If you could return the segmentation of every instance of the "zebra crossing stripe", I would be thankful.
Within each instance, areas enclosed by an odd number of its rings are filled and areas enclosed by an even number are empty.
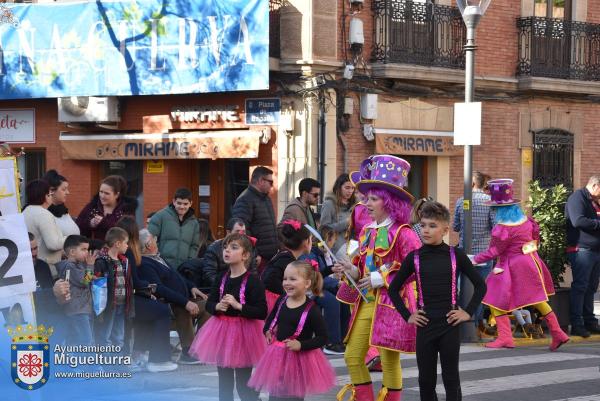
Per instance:
[[[486,348],[480,345],[471,345],[467,345],[461,346],[460,353],[462,355],[475,353],[488,352],[494,352],[501,351],[501,349]],[[331,366],[335,368],[345,367],[345,362],[343,358],[330,359]],[[402,353],[400,357],[401,362],[408,360],[415,360],[417,355],[413,354],[406,354]]]
[[[550,363],[563,362],[573,360],[600,359],[600,355],[581,354],[573,353],[543,353],[524,356],[516,356],[497,358],[482,359],[460,362],[460,372],[474,371],[502,367],[518,366],[527,364]],[[402,368],[402,375],[403,379],[418,378],[418,367]],[[350,383],[350,379],[349,375],[342,375],[337,377],[337,385],[343,385]],[[380,381],[382,378],[382,372],[375,372],[371,373],[372,381]],[[438,363],[438,374],[441,374],[441,368]]]
[[[596,401],[600,400],[600,394],[596,394],[594,395],[568,398],[564,399],[556,400],[551,400],[554,401]]]
[[[464,381],[461,383],[462,395],[465,396],[505,391],[509,388],[516,388],[520,389],[540,387],[546,385],[559,384],[584,381],[587,380],[598,380],[600,376],[597,369],[586,367],[585,368],[567,369],[551,371],[544,371],[536,373],[493,378],[480,380]],[[443,384],[438,384],[436,390],[438,394],[445,394]],[[419,391],[419,387],[413,387],[406,390]]]

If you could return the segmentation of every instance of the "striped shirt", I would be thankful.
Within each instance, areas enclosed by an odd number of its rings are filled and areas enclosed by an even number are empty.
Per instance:
[[[477,254],[486,250],[489,245],[491,237],[491,231],[494,225],[494,212],[489,206],[485,206],[484,202],[490,201],[490,196],[480,190],[473,190],[472,195],[472,245],[471,254]],[[463,196],[456,201],[454,216],[453,230],[460,233],[459,247],[464,248],[464,223]]]

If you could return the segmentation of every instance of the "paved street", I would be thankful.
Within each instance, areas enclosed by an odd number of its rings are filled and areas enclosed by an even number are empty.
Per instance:
[[[478,344],[464,344],[461,349],[461,380],[464,401],[600,401],[600,336],[596,335],[592,341],[581,342],[577,339],[573,342],[562,347],[559,352],[551,353],[546,349],[550,339],[533,341],[521,339],[518,347],[512,350],[490,350]],[[129,383],[136,388],[136,395],[143,399],[155,401],[171,400],[200,401],[218,401],[217,392],[218,383],[216,369],[205,366],[180,366],[177,371],[158,374],[136,373]],[[404,381],[403,401],[419,401],[418,372],[414,355],[403,355],[401,359]],[[338,377],[338,386],[328,394],[307,398],[306,401],[332,401],[340,387],[350,381],[342,356],[330,357]],[[441,401],[445,399],[441,376],[438,374],[438,393]],[[372,377],[377,389],[381,386],[381,373],[374,373]],[[119,397],[101,397],[102,401],[117,401]],[[600,315],[600,296],[597,296],[596,313]],[[263,394],[262,399],[267,401],[267,396]]]
[[[600,342],[593,343],[578,343],[565,346],[557,353],[549,353],[546,347],[534,346],[524,346],[511,350],[489,350],[478,345],[468,344],[461,348],[461,370],[462,388],[465,401],[498,401],[508,399],[518,401],[600,401]],[[217,374],[213,368],[202,366],[182,366],[175,372],[160,374],[138,373],[134,379],[140,391],[137,395],[148,392],[148,399],[156,400],[171,399],[217,401]],[[404,355],[402,361],[405,391],[403,401],[419,401],[416,361],[414,355]],[[334,400],[336,391],[340,386],[349,382],[349,377],[342,357],[335,357],[330,359],[338,374],[338,388],[325,395],[307,398],[307,401],[317,401]],[[380,385],[381,373],[374,373],[373,377],[377,389]],[[438,394],[442,395],[439,400],[444,400],[440,376],[438,376]]]

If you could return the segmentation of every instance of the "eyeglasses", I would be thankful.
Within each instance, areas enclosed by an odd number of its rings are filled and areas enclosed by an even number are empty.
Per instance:
[[[263,177],[262,179],[267,182],[272,186],[273,186],[274,182],[275,181],[271,179],[267,179]]]
[[[320,195],[320,193],[310,193],[308,194],[315,198],[318,198]]]

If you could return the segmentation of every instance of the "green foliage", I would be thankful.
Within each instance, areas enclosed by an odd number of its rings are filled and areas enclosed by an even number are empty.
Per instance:
[[[566,229],[564,208],[569,194],[568,189],[562,184],[557,185],[549,188],[542,188],[538,181],[531,181],[528,187],[529,192],[528,205],[532,210],[532,216],[540,226],[540,244],[538,252],[540,256],[547,264],[553,279],[556,287],[562,280],[562,276],[565,271],[565,264],[567,263],[566,248]]]

